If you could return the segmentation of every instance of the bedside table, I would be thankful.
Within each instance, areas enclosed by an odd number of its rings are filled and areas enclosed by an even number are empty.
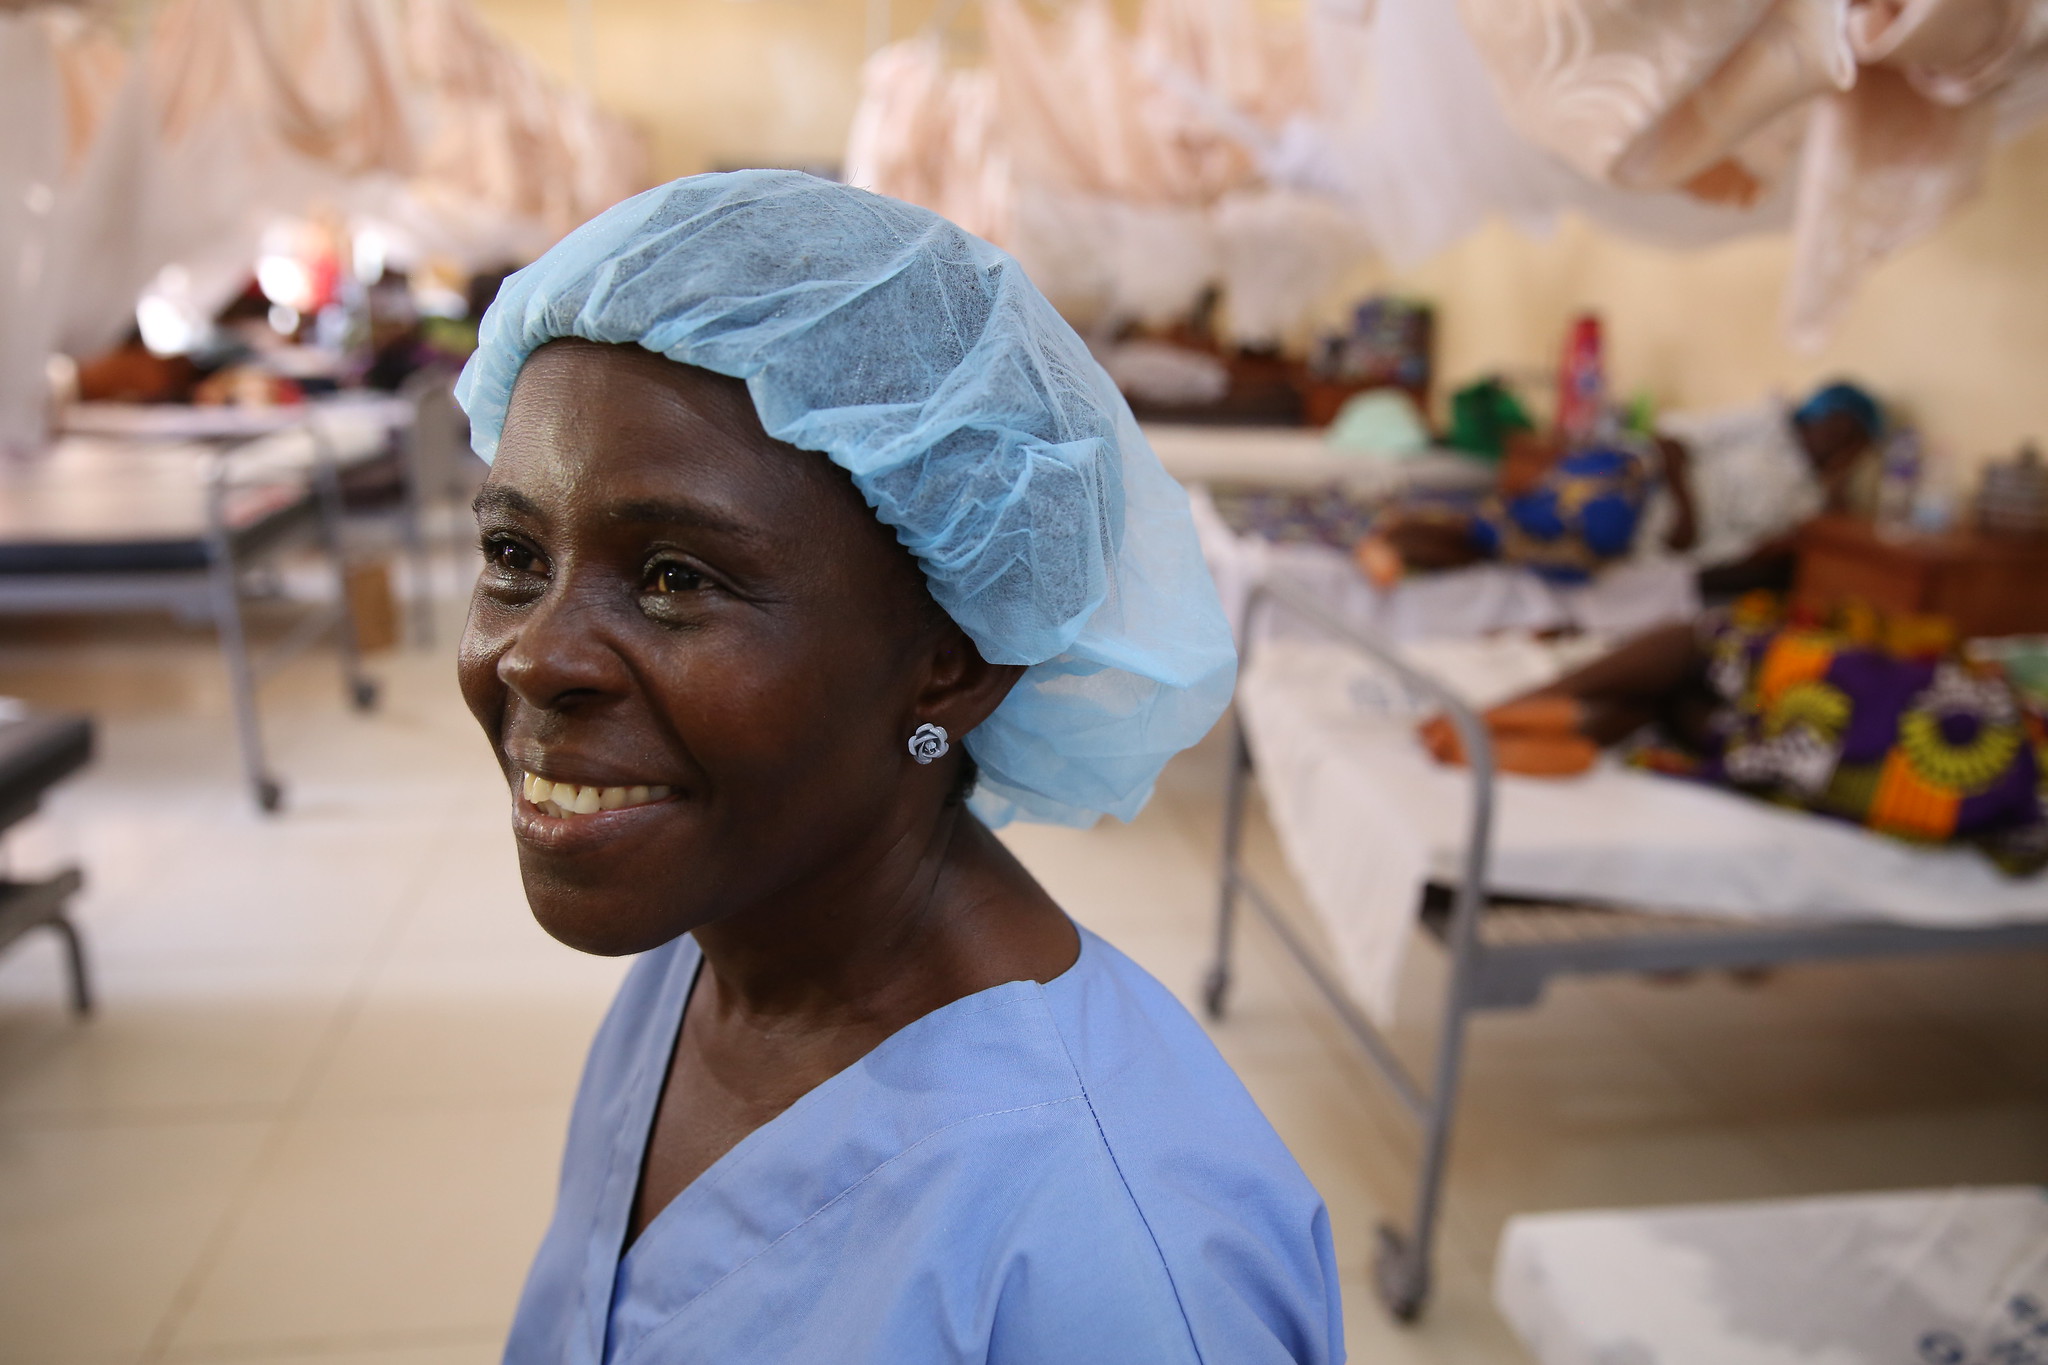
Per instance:
[[[1942,615],[1954,622],[1963,637],[2048,632],[2048,539],[1993,536],[1965,529],[1935,534],[1883,529],[1858,518],[1830,514],[1812,521],[1799,535],[1794,599],[1820,609],[1854,598],[1886,611]]]

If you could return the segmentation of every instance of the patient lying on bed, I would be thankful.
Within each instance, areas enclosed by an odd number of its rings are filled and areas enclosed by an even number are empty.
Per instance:
[[[1899,837],[1930,842],[1973,843],[2014,876],[2048,868],[2048,725],[2040,708],[2001,674],[1963,660],[1944,624],[1927,618],[1881,618],[1866,610],[1848,610],[1825,622],[1799,619],[1768,594],[1755,594],[1694,624],[1660,627],[1543,687],[1485,712],[1497,763],[1505,772],[1562,777],[1589,769],[1602,747],[1627,742],[1630,760],[1655,770],[1715,783]],[[1422,740],[1441,762],[1462,762],[1462,746],[1448,720],[1439,715],[1422,726]]]
[[[1384,588],[1411,569],[1444,569],[1492,559],[1518,564],[1554,581],[1577,582],[1646,544],[1688,559],[1699,568],[1702,588],[1710,594],[1789,586],[1793,536],[1806,520],[1841,502],[1858,461],[1882,429],[1876,401],[1855,385],[1836,383],[1821,388],[1795,409],[1779,400],[1705,414],[1674,414],[1661,422],[1653,453],[1625,444],[1559,454],[1528,433],[1509,443],[1497,493],[1476,511],[1424,505],[1391,510],[1354,549],[1361,571]]]

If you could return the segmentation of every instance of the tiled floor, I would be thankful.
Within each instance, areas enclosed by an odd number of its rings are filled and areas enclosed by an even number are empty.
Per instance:
[[[0,961],[0,1362],[7,1364],[465,1365],[493,1360],[522,1272],[548,1211],[558,1146],[581,1052],[621,967],[554,946],[525,915],[495,772],[455,695],[444,649],[384,656],[385,707],[369,718],[350,713],[322,659],[302,661],[273,684],[266,719],[293,804],[277,821],[251,815],[237,783],[217,664],[205,638],[151,625],[124,632],[45,626],[0,637],[0,691],[99,713],[103,756],[14,850],[17,866],[76,856],[92,878],[82,905],[104,1006],[84,1025],[62,1013],[56,952],[30,941]],[[1262,931],[1248,928],[1232,1016],[1216,1037],[1329,1201],[1346,1282],[1351,1352],[1361,1362],[1522,1360],[1488,1303],[1487,1277],[1501,1221],[1516,1210],[2048,1177],[2048,962],[2040,958],[1787,970],[1761,985],[1611,981],[1562,987],[1533,1012],[1485,1018],[1475,1029],[1435,1302],[1418,1328],[1390,1326],[1365,1287],[1374,1222],[1405,1211],[1416,1141],[1404,1117]],[[1013,843],[1066,906],[1190,997],[1206,953],[1222,748],[1214,741],[1177,762],[1141,820],[1088,832],[1019,829]],[[1420,1055],[1437,958],[1415,953],[1402,1044]]]

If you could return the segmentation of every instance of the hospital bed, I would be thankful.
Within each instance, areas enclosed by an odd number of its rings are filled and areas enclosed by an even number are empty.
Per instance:
[[[292,426],[262,424],[248,434],[177,442],[109,436],[67,435],[39,455],[0,463],[0,614],[163,611],[214,625],[225,659],[242,765],[251,795],[265,813],[282,809],[285,788],[267,767],[257,709],[257,687],[266,672],[327,634],[334,637],[349,698],[359,711],[374,707],[378,691],[359,660],[346,583],[339,462],[319,427],[302,422]],[[242,613],[251,573],[310,536],[319,545],[332,576],[332,602],[307,611],[267,657],[252,655]]]
[[[91,761],[93,728],[85,717],[31,714],[11,699],[0,699],[0,795],[0,836],[36,811],[45,792]],[[75,868],[66,868],[31,881],[0,874],[0,951],[35,929],[48,928],[59,936],[67,956],[70,996],[74,1011],[82,1016],[91,1010],[92,996],[81,936],[66,912],[69,901],[82,886],[82,874]]]
[[[423,382],[396,395],[349,392],[298,404],[259,408],[158,403],[75,402],[62,410],[60,428],[65,434],[145,442],[196,442],[232,445],[283,433],[304,432],[342,472],[362,471],[389,455],[395,458],[399,482],[394,521],[410,570],[412,597],[411,625],[417,644],[432,645],[431,579],[425,529],[424,494],[429,485],[421,427],[446,425],[436,405],[444,390]]]
[[[1250,483],[1303,490],[1328,484],[1386,477],[1392,463],[1330,446],[1324,429],[1294,426],[1214,426],[1148,421],[1140,425],[1166,472],[1183,484]]]
[[[1779,1365],[1794,1360],[1849,1365],[2037,1365],[2048,1360],[2048,1189],[2017,1186],[1875,1193],[1671,1208],[1526,1214],[1509,1220],[1496,1262],[1494,1302],[1539,1365]]]
[[[1537,780],[1497,774],[1477,698],[1346,621],[1300,585],[1281,579],[1252,589],[1225,802],[1215,958],[1203,994],[1211,1018],[1225,1014],[1238,905],[1247,905],[1270,927],[1422,1128],[1413,1211],[1405,1228],[1381,1226],[1375,1264],[1376,1292],[1397,1319],[1412,1320],[1425,1303],[1468,1020],[1475,1012],[1533,1007],[1559,976],[1759,968],[1792,962],[2048,948],[2048,879],[2005,880],[1971,849],[1917,849],[1841,824],[1691,783],[1606,765],[1580,780]],[[1411,1075],[1387,1040],[1395,983],[1416,918],[1447,953],[1447,979],[1428,1082]],[[1284,912],[1243,862],[1244,818],[1255,761],[1280,845],[1324,934],[1319,944]],[[1431,763],[1411,734],[1416,718],[1433,709],[1447,714],[1471,760],[1467,771]],[[1537,664],[1489,659],[1487,671],[1503,693],[1545,679]],[[1268,612],[1311,626],[1319,638],[1264,637],[1257,626]]]

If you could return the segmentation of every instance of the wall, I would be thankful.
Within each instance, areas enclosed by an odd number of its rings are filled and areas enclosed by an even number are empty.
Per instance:
[[[859,93],[859,67],[867,51],[871,6],[861,0],[583,0],[590,22],[594,93],[607,107],[641,121],[651,133],[655,172],[664,179],[734,165],[837,165]],[[479,11],[495,30],[528,50],[564,81],[578,80],[571,0],[476,0]],[[878,0],[892,33],[905,36],[929,19],[936,0]],[[969,24],[978,7],[966,0],[960,18]]]
[[[1605,321],[1615,382],[1623,392],[1646,390],[1663,406],[1700,406],[1743,401],[1775,388],[1792,394],[1838,374],[1858,378],[1923,428],[1939,451],[1967,463],[2008,451],[2023,439],[2048,440],[2048,127],[2003,147],[1991,167],[1985,192],[1928,240],[1886,263],[1869,279],[1825,350],[1809,356],[1788,346],[1777,317],[1790,246],[1782,237],[1736,241],[1708,251],[1670,252],[1603,236],[1580,221],[1568,221],[1548,240],[1530,240],[1497,223],[1418,268],[1381,281],[1438,303],[1440,372],[1453,383],[1488,370],[1552,366],[1569,319],[1581,307],[1597,308]]]
[[[1571,314],[1592,306],[1606,319],[1613,371],[1623,391],[1646,390],[1664,406],[1700,406],[1751,399],[1772,388],[1791,392],[1838,373],[1861,378],[1924,427],[1937,447],[1969,461],[2048,434],[2048,128],[2002,149],[1983,195],[1933,238],[1883,266],[1869,282],[1830,345],[1816,356],[1794,352],[1784,341],[1777,313],[1789,252],[1784,239],[1743,240],[1704,252],[1674,253],[1624,242],[1568,220],[1549,240],[1530,240],[1496,224],[1416,270],[1364,280],[1426,295],[1439,303],[1441,373],[1453,383],[1492,369],[1549,366]],[[836,163],[856,98],[872,12],[866,0],[584,0],[592,17],[594,93],[610,107],[643,120],[653,135],[656,172],[664,178],[731,164]],[[478,0],[485,18],[568,80],[577,79],[571,0]],[[896,37],[916,31],[943,0],[880,0]],[[978,6],[968,0],[957,7],[956,33],[971,44]]]

